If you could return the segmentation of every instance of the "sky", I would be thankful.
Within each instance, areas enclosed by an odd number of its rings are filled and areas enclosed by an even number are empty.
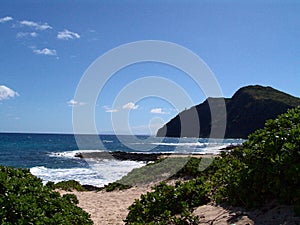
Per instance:
[[[79,1],[54,1],[0,1],[0,132],[73,133],[72,112],[81,107],[92,107],[96,126],[98,133],[113,133],[150,134],[154,135],[159,126],[167,122],[179,112],[204,101],[208,94],[187,73],[171,65],[157,62],[141,62],[129,65],[113,73],[98,92],[97,102],[91,106],[75,98],[80,82],[88,70],[99,58],[119,46],[145,40],[152,40],[173,43],[189,50],[201,58],[214,75],[223,96],[230,97],[242,86],[256,84],[270,86],[300,98],[300,1],[294,1],[175,1]],[[178,104],[173,98],[181,98],[183,91],[191,101],[186,101],[186,105]],[[145,90],[152,89],[156,92],[146,96]],[[164,82],[173,85],[173,89],[165,88]],[[123,92],[129,90],[131,94],[124,98]],[[147,82],[149,77],[156,82]],[[122,103],[117,101],[122,96]],[[86,88],[87,93],[92,89]]]

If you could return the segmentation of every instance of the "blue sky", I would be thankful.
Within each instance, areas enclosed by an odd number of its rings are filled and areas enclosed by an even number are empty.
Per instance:
[[[119,45],[142,40],[161,40],[175,43],[189,49],[199,56],[213,71],[225,97],[230,97],[240,87],[251,84],[268,85],[293,95],[300,97],[300,13],[300,1],[215,1],[56,1],[0,1],[0,132],[37,132],[72,133],[72,108],[82,107],[85,103],[74,100],[77,85],[87,69],[97,58]],[[126,104],[114,105],[115,100],[120,92],[129,84],[147,76],[162,77],[177,84],[181,88],[186,91],[194,104],[200,104],[206,97],[201,89],[183,72],[173,67],[158,63],[141,63],[124,68],[112,76],[100,93],[95,108],[95,120],[99,133],[112,133],[111,117],[117,118],[120,112],[129,111],[128,121],[133,133],[154,134],[158,127],[172,118],[184,108],[176,108],[171,102],[155,97],[142,98],[138,103],[129,98]],[[177,93],[162,89],[160,94],[173,95]],[[192,103],[187,103],[186,108],[190,107]],[[136,96],[141,93],[137,89]],[[123,128],[119,126],[121,133]]]

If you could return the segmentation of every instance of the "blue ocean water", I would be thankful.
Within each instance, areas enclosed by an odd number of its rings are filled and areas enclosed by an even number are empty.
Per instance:
[[[127,161],[121,161],[114,159],[104,160],[82,159],[74,156],[79,152],[112,151],[141,152],[139,153],[157,152],[192,153],[192,152],[217,154],[221,148],[234,144],[239,144],[244,141],[240,139],[214,140],[210,139],[186,138],[162,138],[146,136],[131,136],[101,135],[97,136],[93,135],[83,135],[75,136],[71,134],[33,134],[25,133],[21,134],[7,133],[0,133],[0,165],[22,168],[29,168],[33,174],[43,179],[44,183],[48,181],[56,182],[73,179],[78,181],[82,184],[88,184],[97,186],[101,186],[119,179],[133,169],[145,165],[145,162]]]

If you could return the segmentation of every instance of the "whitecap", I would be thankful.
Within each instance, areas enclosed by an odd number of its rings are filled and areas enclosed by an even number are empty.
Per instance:
[[[74,157],[78,154],[81,153],[89,153],[98,152],[102,152],[105,150],[74,150],[72,151],[55,152],[48,153],[49,157],[66,158],[75,158],[79,159],[78,157]]]
[[[55,183],[62,181],[71,180],[75,180],[79,182],[83,185],[91,185],[101,187],[107,184],[115,181],[120,179],[131,171],[132,169],[140,167],[145,165],[145,163],[132,161],[105,160],[101,160],[93,163],[89,163],[90,167],[74,168],[48,168],[44,166],[39,166],[31,168],[30,170],[32,174],[42,179],[45,185],[49,180]]]

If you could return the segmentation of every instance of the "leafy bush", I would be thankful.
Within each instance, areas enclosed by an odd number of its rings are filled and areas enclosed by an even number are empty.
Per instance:
[[[128,224],[151,224],[151,222],[158,224],[171,224],[177,221],[176,225],[177,224],[196,224],[197,219],[190,215],[191,208],[207,203],[209,199],[208,199],[207,195],[208,189],[204,185],[204,180],[201,178],[197,178],[199,179],[189,181],[185,183],[177,182],[175,186],[166,185],[165,181],[163,182],[153,188],[154,192],[149,192],[145,195],[142,195],[140,200],[136,200],[129,208],[130,211],[125,221],[127,225]],[[181,215],[181,218],[175,216],[177,215]]]
[[[73,180],[69,180],[67,181],[62,181],[55,184],[53,182],[49,182],[45,185],[51,186],[50,185],[54,188],[52,189],[61,189],[67,191],[71,191],[75,190],[80,191],[86,191],[86,189],[77,181]]]
[[[196,178],[203,175],[203,170],[207,168],[210,163],[211,165],[211,163],[213,159],[211,158],[201,158],[189,157],[188,160],[181,169],[174,174],[171,178],[180,178],[189,179]]]
[[[81,225],[93,224],[88,213],[84,212],[81,208],[77,207],[78,201],[75,195],[69,194],[61,197],[59,193],[52,190],[51,185],[43,186],[41,179],[38,178],[31,174],[28,169],[16,169],[8,167],[0,166],[0,223],[3,224],[56,224],[65,224],[69,225],[74,224]]]
[[[103,189],[107,191],[108,192],[114,191],[117,190],[122,190],[131,188],[133,186],[127,185],[126,185],[116,182],[112,182],[114,183],[110,183],[106,185],[102,188],[100,188],[100,190],[104,190]]]
[[[264,129],[259,130],[250,135],[247,141],[240,147],[233,150],[231,154],[224,154],[221,159],[214,162],[215,167],[219,167],[211,179],[216,191],[215,197],[219,201],[226,200],[233,204],[245,205],[251,207],[260,205],[270,200],[276,199],[283,203],[296,205],[300,204],[300,114],[300,107],[290,110],[286,113],[279,116],[276,119],[267,121]]]

